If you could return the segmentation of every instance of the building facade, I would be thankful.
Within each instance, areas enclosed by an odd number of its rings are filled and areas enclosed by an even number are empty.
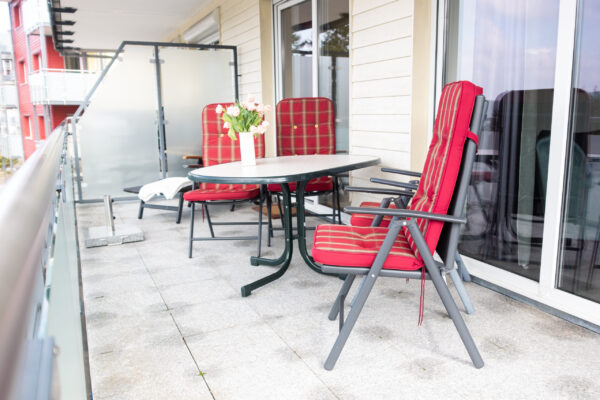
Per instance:
[[[22,128],[23,144],[25,158],[29,157],[45,137],[64,120],[73,114],[84,99],[85,95],[97,77],[82,67],[83,63],[79,55],[63,57],[55,48],[52,37],[47,2],[39,0],[16,0],[9,3],[20,112],[20,123]]]

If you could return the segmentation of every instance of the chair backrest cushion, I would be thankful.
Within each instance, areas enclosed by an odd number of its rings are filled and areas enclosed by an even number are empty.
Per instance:
[[[279,156],[323,154],[336,154],[335,119],[333,102],[329,98],[313,97],[307,98],[288,98],[280,101],[276,107],[277,151]]]
[[[208,166],[237,161],[241,160],[239,140],[232,140],[227,134],[227,130],[223,129],[223,125],[222,114],[216,114],[216,107],[220,104],[225,108],[231,105],[231,103],[218,103],[208,105],[203,109],[202,116],[202,132],[203,138],[202,143],[203,155],[203,165]],[[264,135],[258,134],[255,139],[255,150],[256,158],[263,158],[265,154]]]
[[[484,92],[481,88],[467,81],[460,81],[447,84],[442,91],[435,122],[433,136],[429,148],[423,172],[417,191],[407,208],[413,210],[446,214],[453,196],[463,156],[463,150],[469,131],[469,127],[476,97]],[[433,253],[437,245],[443,226],[443,222],[421,219],[417,219],[417,224],[423,233],[429,249]],[[414,253],[418,255],[417,247],[408,231],[405,227],[405,234]]]

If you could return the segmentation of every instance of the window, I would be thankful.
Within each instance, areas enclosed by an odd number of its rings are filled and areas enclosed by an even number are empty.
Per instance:
[[[43,116],[38,116],[38,126],[40,137],[40,139],[45,139],[45,120]]]
[[[12,75],[13,71],[12,60],[10,59],[2,59],[2,75],[6,77],[10,77]]]
[[[21,5],[20,3],[13,7],[13,15],[14,27],[16,28],[21,26]]]
[[[33,70],[34,71],[38,71],[40,70],[42,66],[42,62],[41,53],[37,53],[33,55],[32,59],[33,65],[32,64]]]
[[[18,75],[17,79],[20,84],[23,84],[27,82],[27,77],[26,75],[27,73],[24,60],[22,60],[18,62]]]
[[[80,70],[81,68],[80,57],[78,56],[66,56],[64,59],[65,65],[65,69],[70,70]]]
[[[31,128],[33,128],[31,124],[31,119],[29,115],[24,115],[24,121],[22,127],[23,132],[23,136],[27,139],[33,139],[33,134],[34,130]]]

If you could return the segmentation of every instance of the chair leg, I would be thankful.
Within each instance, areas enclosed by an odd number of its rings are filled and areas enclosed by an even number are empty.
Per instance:
[[[258,226],[257,243],[258,241],[257,257],[261,257],[261,251],[262,229],[262,214],[264,195],[263,188],[261,185],[260,192],[259,205]]]
[[[282,224],[282,229],[284,229],[283,213],[280,196],[279,197],[279,193],[276,194],[277,200],[277,204],[280,216],[282,217],[280,217]],[[291,213],[291,210],[290,211]]]
[[[335,205],[334,210],[334,224],[335,222],[335,211],[337,211],[338,223],[338,224],[342,224],[341,217],[340,192],[339,194],[340,187],[339,182],[339,178],[336,176],[333,177],[334,186],[333,199],[332,203]]]
[[[332,321],[336,319],[340,311],[340,304],[341,306],[340,300],[343,296],[345,298],[349,291],[355,279],[356,275],[352,275],[348,274],[346,278],[333,304],[328,317]]]
[[[358,294],[355,304],[351,309],[339,333],[335,343],[329,354],[324,366],[325,370],[332,370],[334,367],[348,338],[369,295],[375,283],[377,275],[373,275],[369,274]]]
[[[456,261],[461,278],[466,282],[471,282],[471,277],[462,258],[460,254],[457,249],[455,256],[455,261]]]
[[[140,200],[140,202],[138,214],[138,219],[142,219],[143,217],[144,206],[145,202],[142,200]]]
[[[184,202],[184,200],[183,193],[179,193],[179,197],[178,212],[176,222],[178,225],[181,221],[182,213]]]
[[[463,282],[456,269],[452,269],[449,274],[452,280],[459,296],[465,308],[465,312],[468,314],[471,314],[475,312],[474,307],[466,290],[463,284]]]
[[[193,238],[194,225],[195,209],[195,202],[190,202],[191,204],[191,219],[190,224],[189,243],[189,247],[188,258],[192,258]]]
[[[359,287],[353,298],[350,303],[350,307],[353,307],[355,303],[358,296],[358,294],[362,288],[366,280],[367,276],[364,276],[360,283],[359,282]]]
[[[216,237],[215,236],[211,220],[207,203],[203,203],[203,205],[205,212],[206,217],[209,227],[210,233],[212,238]]]
[[[426,269],[449,315],[452,320],[467,351],[475,367],[479,368],[483,367],[484,363],[469,331],[454,301],[448,288],[445,283],[440,271],[428,249],[427,244],[414,219],[408,222],[408,227],[413,239],[419,250],[425,264]]]
[[[267,191],[266,203],[267,209],[267,220],[268,229],[267,242],[267,246],[270,247],[271,245],[271,238],[273,237],[272,218],[272,200],[271,193]]]

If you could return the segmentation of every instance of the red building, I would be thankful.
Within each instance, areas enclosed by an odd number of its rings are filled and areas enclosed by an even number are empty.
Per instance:
[[[67,69],[79,69],[79,59],[66,60],[73,65],[65,66],[65,60],[55,49],[52,38],[46,2],[38,0],[13,0],[9,2],[10,9],[11,25],[19,103],[25,159],[29,157],[35,150],[40,141],[46,139],[46,134],[54,129],[68,116],[74,113],[83,98],[73,99],[63,95],[55,96],[52,92],[57,90],[66,89],[56,87],[60,77],[62,83],[69,79]]]

